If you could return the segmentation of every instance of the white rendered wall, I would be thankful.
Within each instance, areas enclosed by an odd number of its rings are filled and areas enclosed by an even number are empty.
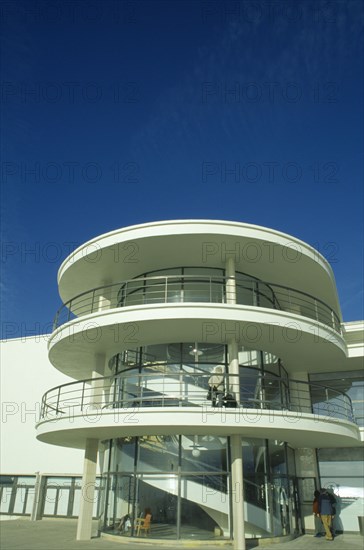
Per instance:
[[[38,418],[42,395],[48,390],[53,387],[73,380],[55,369],[48,360],[47,345],[48,335],[40,335],[32,337],[15,339],[0,342],[0,354],[1,362],[0,377],[1,413],[0,452],[0,473],[5,474],[32,474],[38,471],[45,473],[55,473],[82,474],[84,451],[45,444],[36,439],[35,423]]]

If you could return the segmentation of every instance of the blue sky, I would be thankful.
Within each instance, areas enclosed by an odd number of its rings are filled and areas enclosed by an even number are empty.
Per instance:
[[[363,186],[363,3],[359,1],[195,1],[21,1],[3,2],[3,45],[1,83],[2,143],[2,337],[26,335],[47,331],[59,303],[55,273],[64,257],[78,245],[94,236],[126,225],[164,219],[201,218],[234,220],[272,227],[295,236],[317,247],[329,260],[335,272],[344,320],[363,319]]]

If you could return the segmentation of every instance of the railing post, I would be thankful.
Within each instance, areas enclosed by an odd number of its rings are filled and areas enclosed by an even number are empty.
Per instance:
[[[84,395],[85,385],[85,381],[83,381],[82,393],[81,398],[80,410],[81,412],[83,411]]]
[[[41,414],[40,419],[43,419],[45,416],[45,405],[46,401],[45,401],[47,393],[43,395],[42,401]]]
[[[272,302],[273,302],[274,309],[279,309],[279,307],[277,307],[278,301],[276,297],[274,289],[274,285],[269,285],[269,288],[272,294],[272,298],[273,298]]]
[[[70,320],[71,311],[72,305],[72,300],[70,300],[69,303],[70,304],[66,307],[68,307],[68,311],[67,322],[71,321]]]
[[[315,315],[316,321],[319,321],[318,308],[318,306],[316,298],[314,299]]]
[[[128,282],[126,282],[123,289],[124,293],[124,301],[123,305],[124,307],[126,306],[127,296],[127,288]],[[145,298],[145,291],[144,293],[144,300]]]
[[[164,303],[168,303],[168,278],[166,275],[165,280],[165,296]]]
[[[116,399],[117,383],[117,376],[114,377],[114,381],[113,398],[113,408],[115,408]],[[120,389],[119,390],[120,392]]]
[[[58,414],[59,408],[60,396],[61,390],[61,386],[59,386],[58,391],[57,401],[56,410],[56,414]]]
[[[94,307],[95,291],[94,289],[92,292],[92,296],[91,309],[90,313],[93,313]]]
[[[256,282],[253,282],[253,305],[259,307],[260,305],[260,299],[259,288],[259,284],[256,280]]]

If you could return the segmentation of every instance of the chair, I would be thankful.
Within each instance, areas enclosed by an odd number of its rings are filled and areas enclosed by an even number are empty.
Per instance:
[[[136,518],[135,526],[136,528],[136,534],[138,537],[143,530],[145,534],[145,535],[150,534],[151,524],[151,520],[152,516],[151,514],[147,514],[144,518]]]

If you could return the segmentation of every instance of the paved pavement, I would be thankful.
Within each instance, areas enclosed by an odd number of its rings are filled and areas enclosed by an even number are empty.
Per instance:
[[[222,545],[218,544],[208,543],[201,545],[193,541],[189,541],[183,545],[179,541],[141,540],[136,541],[122,537],[116,542],[101,538],[94,537],[89,541],[76,541],[76,520],[46,519],[31,523],[28,518],[0,521],[0,550],[137,550],[152,550],[153,546],[159,546],[159,550],[174,550],[178,548],[208,550],[219,550],[224,549],[229,550],[233,548],[231,542],[226,542]],[[304,535],[292,541],[258,545],[258,541],[247,541],[247,550],[263,548],[271,548],[271,550],[321,550],[327,548],[331,550],[364,550],[364,538],[358,534],[356,535],[344,534],[336,537],[331,543],[323,538],[316,538],[311,535]]]

